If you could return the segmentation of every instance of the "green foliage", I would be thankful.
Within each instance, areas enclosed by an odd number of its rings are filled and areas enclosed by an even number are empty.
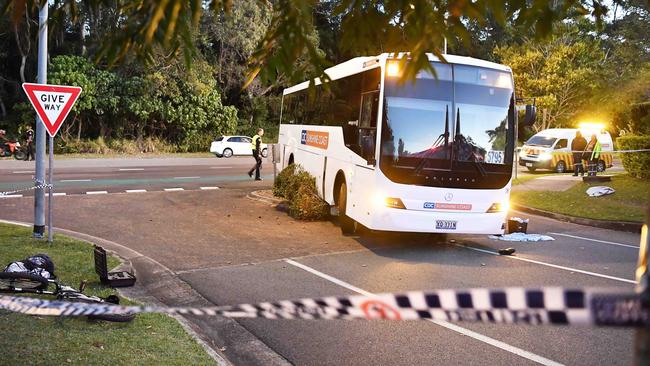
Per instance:
[[[66,141],[59,139],[55,140],[55,153],[70,154],[131,154],[129,155],[144,153],[168,153],[181,152],[178,147],[160,139],[156,138],[148,137],[139,141],[128,139],[113,139],[105,140],[101,137],[94,139],[83,139],[79,140],[73,139]],[[206,151],[204,149],[197,151]]]
[[[642,152],[640,153],[626,153],[622,154],[622,158],[623,166],[630,175],[641,179],[650,180],[650,152]],[[619,150],[627,150],[650,149],[650,135],[638,136],[627,135],[617,138],[616,142]]]
[[[546,41],[538,42],[527,42],[523,44],[495,48],[495,54],[500,57],[501,62],[511,67],[515,77],[516,92],[518,97],[535,97],[538,110],[537,121],[534,128],[538,131],[554,127],[574,127],[577,115],[592,96],[605,72],[602,62],[605,57],[598,40],[580,35],[576,26],[569,26]]]
[[[326,218],[329,214],[329,205],[319,197],[315,182],[315,178],[305,171],[302,167],[292,164],[281,171],[276,178],[273,189],[273,194],[286,199],[289,205],[289,213],[292,217],[303,220],[317,220]]]

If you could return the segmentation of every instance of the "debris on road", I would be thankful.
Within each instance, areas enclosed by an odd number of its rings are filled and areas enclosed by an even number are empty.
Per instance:
[[[509,248],[501,249],[498,250],[499,255],[511,255],[515,253],[515,249],[510,247]]]
[[[492,235],[488,236],[490,239],[506,241],[535,241],[533,242],[540,241],[551,241],[556,239],[546,235],[536,234],[529,234],[517,232],[515,233],[508,234],[502,235]]]
[[[612,194],[616,191],[612,188],[607,186],[595,186],[588,189],[587,188],[586,194],[592,197],[597,197],[610,194]]]
[[[507,225],[507,229],[508,233],[513,233],[517,232],[522,233],[526,233],[527,231],[527,226],[529,221],[528,219],[524,219],[517,217],[512,217],[508,219]]]

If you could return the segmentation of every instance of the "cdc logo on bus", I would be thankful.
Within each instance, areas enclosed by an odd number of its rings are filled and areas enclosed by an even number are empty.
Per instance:
[[[434,202],[425,202],[423,206],[423,208],[428,209],[435,209],[435,205],[436,206]]]
[[[318,148],[323,149],[327,149],[329,141],[329,132],[319,131],[301,130],[301,144]]]

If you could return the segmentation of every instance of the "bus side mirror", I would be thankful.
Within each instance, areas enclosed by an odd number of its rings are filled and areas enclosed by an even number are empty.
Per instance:
[[[536,107],[533,105],[526,105],[525,108],[525,112],[524,125],[528,126],[532,126],[535,123],[536,119]]]

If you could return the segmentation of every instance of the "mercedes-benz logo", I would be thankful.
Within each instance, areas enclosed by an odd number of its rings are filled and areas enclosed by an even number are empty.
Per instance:
[[[449,202],[450,201],[453,199],[453,194],[450,192],[449,192],[445,194],[444,199]]]

